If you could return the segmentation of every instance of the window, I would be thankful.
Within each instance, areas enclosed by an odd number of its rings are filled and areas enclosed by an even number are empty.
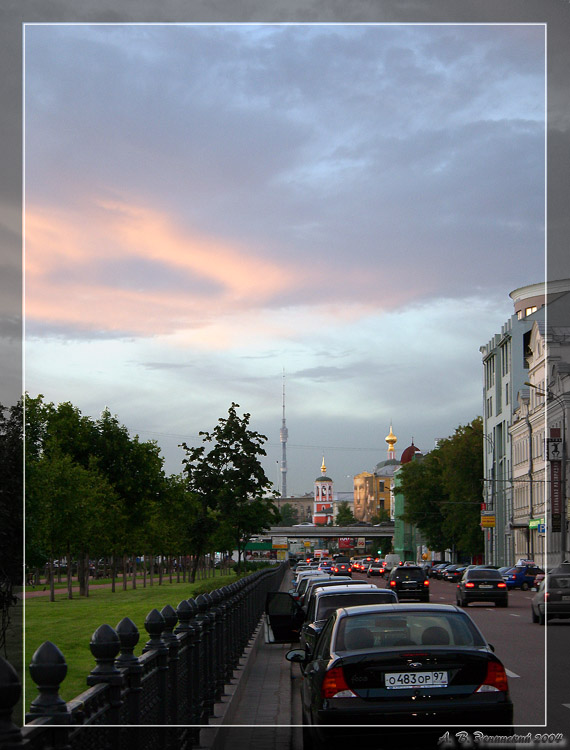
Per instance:
[[[382,479],[380,482],[379,480],[379,492],[384,492],[385,490],[385,483]]]
[[[537,305],[525,308],[525,317],[537,311]]]

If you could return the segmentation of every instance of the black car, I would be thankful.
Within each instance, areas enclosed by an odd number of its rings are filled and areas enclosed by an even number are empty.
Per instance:
[[[425,726],[460,725],[464,730],[473,727],[480,729],[491,725],[512,726],[513,710],[505,668],[468,614],[452,605],[414,604],[359,606],[337,609],[330,617],[316,642],[314,651],[295,649],[287,653],[287,660],[300,663],[304,671],[301,690],[303,731],[306,745],[317,750],[333,746],[352,746],[355,740],[377,742],[380,737],[387,740],[392,726],[400,739],[403,735],[424,737]]]
[[[459,606],[466,606],[471,602],[494,602],[497,607],[508,607],[508,591],[507,586],[498,570],[481,568],[471,568],[465,570],[463,576],[457,585],[456,594],[456,601]]]
[[[428,602],[429,600],[429,581],[422,567],[408,565],[393,568],[388,579],[388,587],[396,593],[400,601],[413,599]]]
[[[352,576],[352,565],[348,562],[343,562],[335,561],[333,568],[331,570],[332,575]]]
[[[345,585],[317,591],[308,608],[305,621],[302,627],[300,635],[300,645],[310,651],[314,650],[316,640],[331,614],[338,608],[367,604],[393,604],[398,602],[396,594],[388,590],[363,584],[359,585]]]
[[[429,577],[437,578],[438,572],[443,568],[451,564],[450,561],[443,561],[434,564],[428,571]]]

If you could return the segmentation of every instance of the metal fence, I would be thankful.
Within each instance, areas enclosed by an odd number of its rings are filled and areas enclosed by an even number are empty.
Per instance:
[[[187,750],[198,745],[200,726],[206,726],[236,667],[262,616],[267,591],[279,589],[287,564],[282,564],[271,570],[260,571],[227,586],[179,603],[176,609],[169,605],[149,612],[144,624],[148,639],[139,658],[133,654],[142,634],[127,616],[114,628],[104,624],[96,630],[89,645],[96,664],[87,677],[88,690],[67,703],[59,696],[59,688],[67,672],[65,658],[56,645],[46,640],[36,652],[28,669],[39,691],[26,714],[25,727],[19,728],[12,723],[12,711],[19,699],[22,687],[13,667],[0,656],[0,748],[38,750]]]

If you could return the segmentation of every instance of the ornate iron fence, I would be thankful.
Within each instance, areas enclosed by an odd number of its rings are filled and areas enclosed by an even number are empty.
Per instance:
[[[49,641],[44,642],[34,654],[29,670],[38,691],[28,710],[24,727],[18,728],[12,723],[12,712],[21,694],[22,687],[13,666],[0,657],[0,747],[8,749],[57,750],[187,750],[198,745],[200,726],[207,726],[209,720],[262,616],[267,592],[279,588],[287,566],[283,564],[273,569],[260,571],[227,586],[179,603],[176,609],[167,604],[161,611],[154,609],[147,615],[144,626],[149,638],[138,658],[133,652],[142,636],[131,619],[124,617],[115,628],[104,624],[96,630],[89,645],[96,663],[87,678],[88,689],[67,704],[58,693],[67,671],[65,659],[58,647]]]

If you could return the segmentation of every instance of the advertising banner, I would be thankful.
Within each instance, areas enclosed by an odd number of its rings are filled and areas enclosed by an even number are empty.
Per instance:
[[[561,532],[561,513],[562,509],[561,476],[561,461],[550,461],[551,481],[551,500],[552,522],[552,531],[557,532]]]
[[[343,537],[339,538],[339,549],[350,549],[354,546],[353,543],[353,538],[349,537]]]
[[[277,537],[273,536],[272,539],[272,549],[288,549],[288,541],[287,537]]]

